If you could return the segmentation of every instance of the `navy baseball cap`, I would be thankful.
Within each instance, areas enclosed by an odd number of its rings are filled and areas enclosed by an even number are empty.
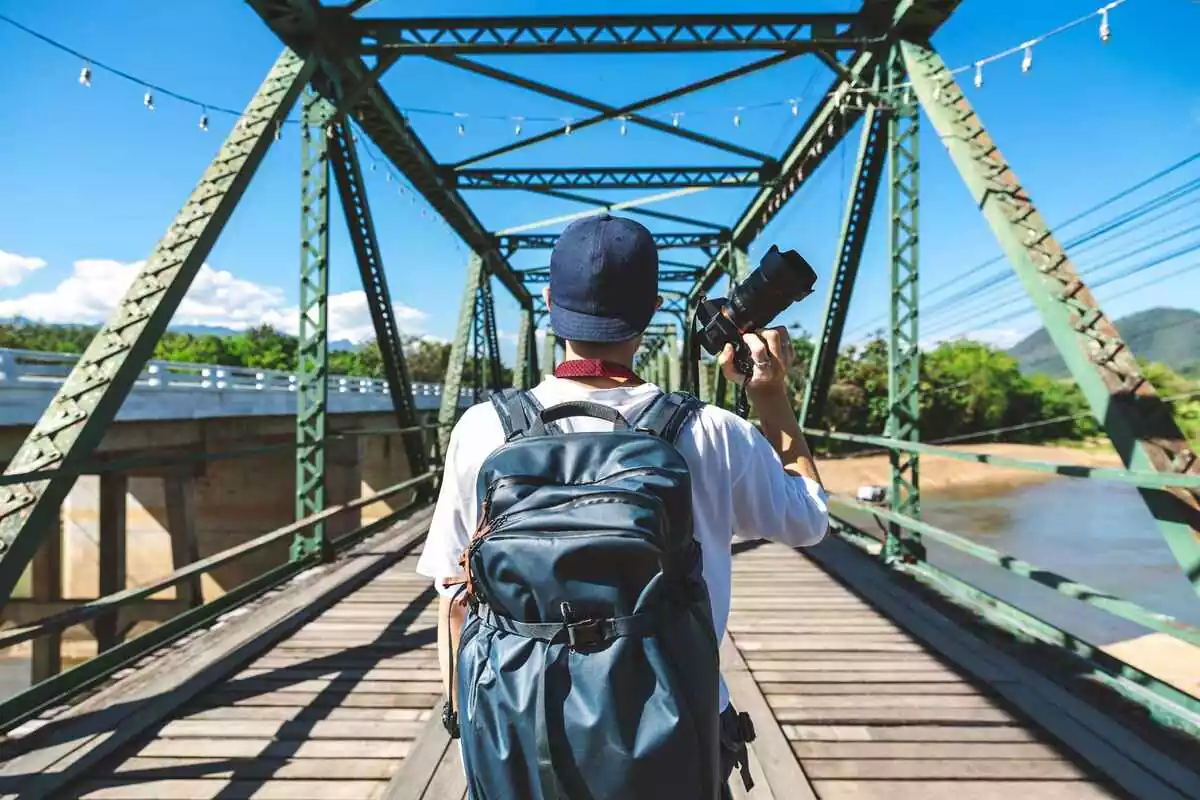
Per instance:
[[[656,311],[658,292],[658,253],[650,231],[633,220],[603,214],[574,222],[562,232],[552,252],[550,266],[550,322],[555,335],[568,340],[595,342],[616,342],[631,339],[644,331]]]

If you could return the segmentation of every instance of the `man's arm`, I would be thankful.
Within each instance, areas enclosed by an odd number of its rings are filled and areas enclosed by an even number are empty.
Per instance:
[[[820,479],[812,454],[802,433],[787,395],[786,375],[794,359],[794,351],[786,328],[778,327],[743,336],[755,365],[749,381],[745,385],[746,392],[757,413],[762,433],[779,455],[786,471],[812,479],[820,485]],[[733,347],[728,344],[718,359],[727,379],[739,385],[745,383],[745,376],[738,372],[733,363]]]

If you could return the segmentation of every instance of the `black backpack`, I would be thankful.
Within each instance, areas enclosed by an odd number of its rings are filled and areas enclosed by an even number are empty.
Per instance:
[[[567,402],[543,410],[530,393],[509,389],[491,397],[505,430],[505,444],[486,458],[478,477],[479,525],[463,558],[468,610],[457,653],[457,712],[447,703],[446,723],[460,738],[471,800],[714,800],[720,796],[719,657],[698,541],[693,538],[690,473],[673,440],[701,403],[684,393],[660,394],[632,424],[611,408],[588,402]],[[562,433],[554,422],[571,416],[592,416],[614,422],[614,431]]]

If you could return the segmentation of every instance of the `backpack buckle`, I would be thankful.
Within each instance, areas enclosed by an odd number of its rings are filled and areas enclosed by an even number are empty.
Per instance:
[[[570,646],[573,651],[582,648],[593,647],[605,641],[607,637],[603,619],[592,619],[575,622],[569,622],[566,626]]]

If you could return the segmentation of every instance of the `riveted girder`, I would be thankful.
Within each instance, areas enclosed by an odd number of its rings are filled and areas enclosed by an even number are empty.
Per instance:
[[[597,189],[643,189],[696,187],[729,188],[762,186],[770,178],[771,170],[757,167],[663,167],[659,168],[639,167],[596,167],[592,168],[496,169],[458,169],[447,173],[460,189],[484,189],[574,188]]]
[[[452,427],[457,419],[459,398],[468,354],[471,348],[477,297],[480,287],[487,278],[482,257],[473,252],[469,258],[460,307],[460,311],[443,386],[439,416],[439,439],[442,451],[446,451]]]
[[[693,248],[704,248],[718,246],[724,238],[724,234],[707,232],[685,232],[681,233],[652,233],[656,247],[660,249]],[[509,252],[524,249],[528,250],[553,249],[558,239],[558,234],[516,234],[499,236],[500,249]]]
[[[297,353],[297,387],[296,519],[302,519],[324,510],[326,501],[325,456],[328,368],[328,288],[329,166],[327,130],[334,115],[334,107],[310,89],[304,95],[302,115],[301,148],[301,211],[300,310]],[[296,559],[327,550],[324,523],[319,522],[309,528],[296,532],[291,545],[291,556]]]
[[[311,62],[286,49],[279,57],[184,206],[133,281],[108,322],[92,340],[6,469],[6,473],[51,470],[80,463],[99,443],[249,183],[313,69]],[[38,537],[57,523],[59,509],[75,479],[68,476],[0,487],[0,603],[7,597],[36,550]]]
[[[696,269],[664,269],[660,267],[658,274],[658,283],[694,282],[699,276],[702,270]],[[549,267],[520,271],[519,274],[526,283],[548,283],[550,278]]]
[[[417,423],[412,392],[399,328],[397,324],[373,221],[351,132],[345,122],[339,120],[330,127],[331,161],[376,337],[383,369],[397,422],[400,428],[412,427]],[[405,450],[411,471],[416,475],[426,470],[426,454],[419,437],[407,436],[405,440]]]
[[[340,14],[327,14],[327,23],[354,39],[361,54],[396,50],[408,53],[614,53],[752,50],[787,50],[805,52],[817,49],[854,49],[875,39],[860,34],[854,27],[859,18],[856,14],[686,14],[436,18],[407,19],[399,18],[352,19]]]
[[[812,361],[800,416],[801,425],[817,426],[835,374],[836,362],[851,298],[877,195],[886,151],[884,143],[884,113],[872,107],[864,116],[863,129],[832,276],[819,336]]]
[[[919,109],[914,94],[907,84],[903,58],[898,49],[892,48],[887,65],[889,94],[892,106],[887,125],[887,145],[889,174],[890,294],[889,376],[887,436],[904,441],[919,441],[920,405],[919,401],[920,353],[918,334],[919,217]],[[919,455],[912,451],[893,449],[889,452],[891,485],[889,500],[893,511],[914,518],[920,518]],[[918,535],[892,522],[883,551],[884,558],[923,557]]]
[[[931,46],[905,42],[901,48],[912,86],[965,183],[1014,268],[1097,421],[1102,424],[1128,469],[1183,474],[1200,474],[1200,460],[1184,438],[1168,404],[1164,403],[1139,368],[1136,358],[1090,292],[946,66]],[[1185,575],[1200,593],[1200,493],[1176,487],[1139,490]]]

